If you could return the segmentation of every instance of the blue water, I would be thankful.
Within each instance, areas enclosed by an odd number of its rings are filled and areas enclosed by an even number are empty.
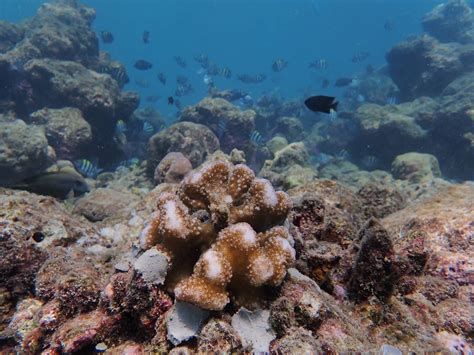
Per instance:
[[[384,65],[386,51],[408,35],[421,33],[420,17],[442,1],[428,0],[263,0],[113,0],[86,0],[82,3],[95,7],[98,15],[93,27],[98,31],[107,30],[114,34],[115,40],[112,44],[101,44],[101,49],[109,52],[113,58],[125,64],[131,80],[125,89],[137,91],[143,96],[141,106],[154,106],[164,115],[174,115],[176,108],[166,105],[166,96],[174,95],[176,75],[184,75],[188,77],[195,89],[194,94],[181,98],[183,105],[194,104],[205,96],[207,88],[203,81],[203,74],[198,74],[199,66],[192,58],[194,54],[203,53],[220,66],[232,68],[233,79],[215,78],[218,89],[235,88],[245,90],[255,97],[266,92],[276,93],[286,98],[297,98],[309,90],[331,94],[339,93],[334,87],[320,90],[320,77],[325,76],[333,80],[340,76],[350,76],[362,71],[369,63],[376,67]],[[1,0],[0,5],[0,19],[17,22],[32,16],[43,1],[33,0]],[[253,85],[243,84],[235,78],[238,73],[258,74],[263,73],[267,75],[267,80],[261,84]],[[326,71],[316,71],[308,69],[308,63],[317,58],[325,58],[329,65]],[[153,63],[153,69],[144,73],[137,70],[132,66],[137,59],[145,59]],[[283,72],[275,73],[271,71],[272,62],[279,57],[290,63]],[[351,62],[352,54],[367,50],[371,55],[367,61],[357,64]],[[187,67],[183,69],[177,66],[173,59],[176,54],[187,59]],[[169,81],[165,87],[158,82],[156,74],[161,71],[167,75]],[[151,42],[145,45],[140,38],[144,30],[151,31]],[[383,27],[386,20],[392,20],[396,28],[391,32],[385,31]],[[142,88],[136,85],[135,80],[145,79],[150,82],[150,88]],[[161,99],[152,105],[143,99],[152,95],[161,95]]]

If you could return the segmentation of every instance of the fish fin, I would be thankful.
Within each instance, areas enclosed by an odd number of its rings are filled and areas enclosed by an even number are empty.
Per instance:
[[[332,103],[331,108],[335,111],[337,111],[337,108],[339,103],[340,102],[336,101]]]

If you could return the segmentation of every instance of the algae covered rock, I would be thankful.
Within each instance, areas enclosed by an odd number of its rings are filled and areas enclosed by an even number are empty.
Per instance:
[[[51,163],[47,140],[42,129],[38,127],[27,126],[25,122],[21,120],[17,120],[10,122],[0,122],[0,183],[5,184],[12,184],[37,174],[48,167]]]
[[[437,6],[423,17],[422,25],[425,32],[442,42],[454,42],[465,43],[474,42],[474,16],[473,11],[469,6],[467,2],[463,0],[451,0]]]
[[[180,121],[189,121],[205,125],[213,131],[215,135],[219,137],[223,151],[228,153],[234,148],[243,149],[247,141],[250,134],[255,126],[254,120],[257,114],[252,110],[241,111],[238,107],[223,99],[217,98],[205,98],[196,105],[186,107],[183,111],[180,117]]]
[[[441,177],[441,173],[438,161],[434,155],[411,152],[396,157],[392,164],[392,173],[395,178],[419,183],[423,181],[430,180],[436,177]]]
[[[425,35],[420,37],[408,40],[400,43],[395,46],[387,53],[386,57],[388,64],[388,69],[391,77],[400,90],[400,94],[403,100],[412,100],[420,96],[435,96],[441,93],[444,88],[453,80],[461,74],[471,69],[473,65],[473,54],[474,48],[470,46],[465,46],[455,43],[442,43],[430,36]]]
[[[305,184],[315,179],[316,175],[316,171],[309,165],[310,158],[303,142],[296,142],[283,147],[282,149],[276,152],[273,160],[267,160],[258,175],[270,180],[274,184],[279,187],[285,188],[291,188]]]
[[[138,202],[138,197],[131,193],[127,193],[107,188],[99,188],[91,192],[77,202],[74,208],[74,212],[81,215],[94,222],[103,220],[110,217],[116,216],[120,216],[127,213],[133,205],[133,204]]]
[[[44,127],[45,134],[50,145],[55,149],[58,159],[67,159],[72,160],[80,156],[87,147],[92,142],[92,129],[88,122],[84,119],[80,110],[74,108],[52,109],[46,108],[32,113],[30,118],[34,124]]]
[[[190,122],[179,122],[171,126],[165,130],[156,134],[150,138],[148,145],[148,155],[147,169],[150,176],[154,174],[155,169],[161,160],[170,152],[180,152],[190,161],[193,166],[197,166],[203,163],[209,155],[219,149],[219,140],[210,129],[203,125]]]

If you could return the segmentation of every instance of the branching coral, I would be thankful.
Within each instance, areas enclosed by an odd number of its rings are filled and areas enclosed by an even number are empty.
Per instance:
[[[232,165],[223,161],[214,161],[204,165],[201,169],[187,176],[179,186],[177,194],[164,193],[159,197],[157,209],[152,215],[141,234],[140,240],[142,249],[157,248],[166,253],[171,259],[173,280],[167,279],[168,286],[177,284],[175,291],[177,299],[193,303],[203,308],[215,310],[223,309],[230,299],[228,291],[238,289],[254,289],[264,285],[275,286],[281,284],[287,269],[295,259],[295,254],[287,228],[277,225],[284,222],[291,206],[290,198],[283,192],[276,192],[268,180],[256,178],[253,172],[245,165]],[[193,273],[189,276],[191,270],[186,270],[190,262],[195,263]]]

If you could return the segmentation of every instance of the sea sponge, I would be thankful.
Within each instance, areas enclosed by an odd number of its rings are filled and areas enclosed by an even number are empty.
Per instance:
[[[162,193],[158,199],[157,210],[150,217],[140,236],[141,249],[148,249],[155,246],[170,257],[171,268],[166,281],[167,286],[173,288],[177,299],[189,302],[209,310],[222,310],[230,300],[229,291],[240,293],[251,292],[263,285],[274,286],[279,285],[296,257],[287,227],[278,226],[284,222],[291,207],[291,201],[285,192],[276,192],[268,180],[256,178],[251,169],[241,164],[234,166],[227,162],[218,160],[207,163],[200,169],[188,175],[180,184],[176,193]]]

